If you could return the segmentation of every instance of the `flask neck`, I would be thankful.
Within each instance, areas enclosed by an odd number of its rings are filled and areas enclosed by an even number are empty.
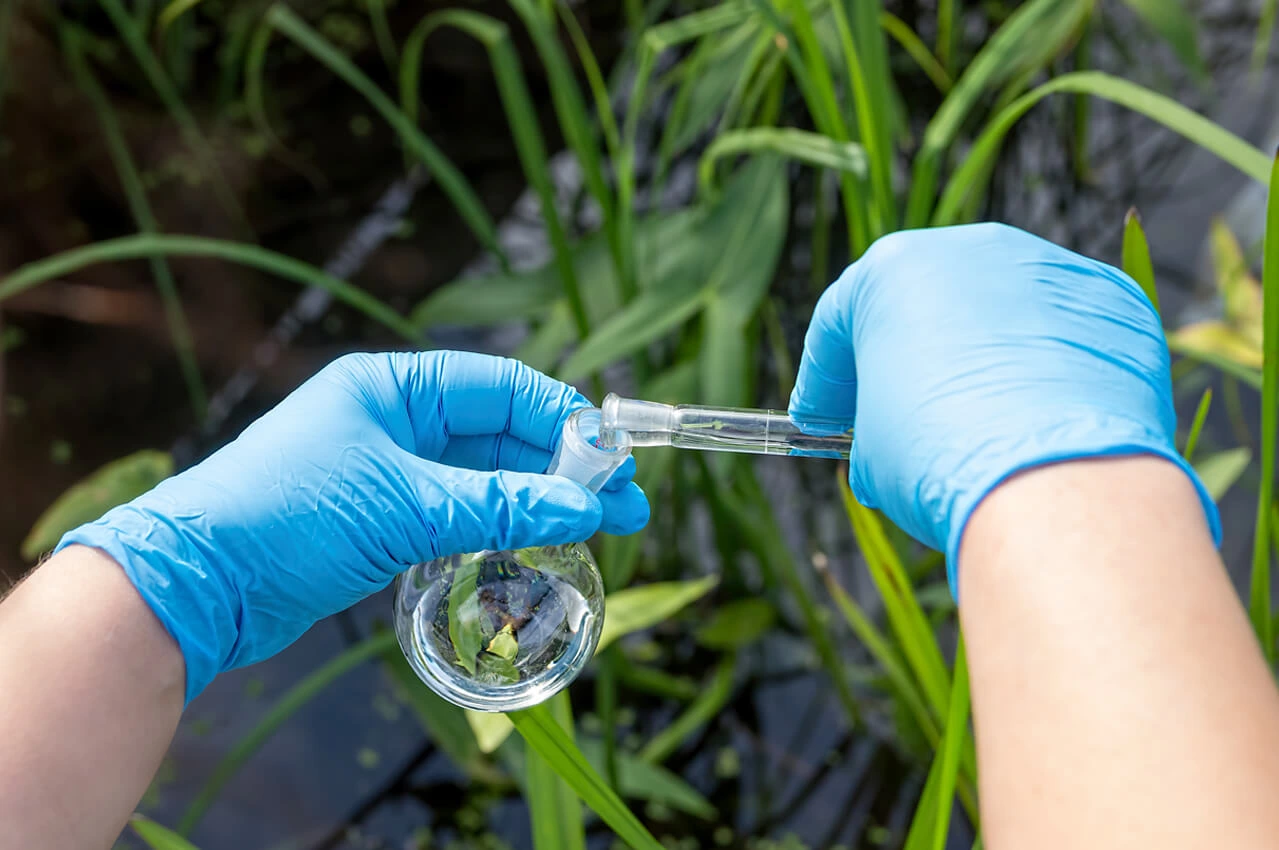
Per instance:
[[[613,446],[600,447],[601,411],[595,408],[582,408],[570,415],[562,429],[559,443],[547,468],[547,473],[570,479],[597,493],[631,454],[631,442],[626,432],[621,432],[612,439]]]

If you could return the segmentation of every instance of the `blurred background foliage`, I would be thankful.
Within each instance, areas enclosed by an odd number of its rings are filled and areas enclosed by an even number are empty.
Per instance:
[[[456,347],[515,355],[600,397],[606,389],[670,402],[785,407],[806,320],[821,289],[880,235],[903,228],[1000,218],[1125,267],[1161,307],[1174,353],[1184,448],[1224,506],[1230,563],[1268,657],[1275,653],[1270,571],[1279,524],[1272,522],[1279,321],[1279,226],[1266,227],[1275,121],[1274,0],[775,0],[576,2],[561,0],[61,0],[1,6],[0,369],[0,570],[15,578],[72,527],[200,459],[337,353],[362,348]],[[390,604],[381,596],[315,629],[277,660],[220,679],[192,708],[125,846],[275,847],[632,848],[971,847],[980,837],[963,649],[941,559],[853,500],[836,465],[648,451],[639,454],[639,478],[655,505],[645,533],[594,542],[609,593],[606,645],[570,693],[512,717],[461,712],[417,683],[384,627]]]

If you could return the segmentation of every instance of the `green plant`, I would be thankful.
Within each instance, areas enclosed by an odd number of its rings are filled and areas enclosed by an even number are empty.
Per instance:
[[[526,322],[532,332],[515,355],[566,380],[583,380],[624,363],[643,397],[741,406],[788,395],[789,358],[775,283],[789,246],[807,237],[813,289],[826,284],[831,256],[852,261],[877,237],[900,228],[963,222],[980,215],[1009,132],[1051,94],[1071,96],[1080,168],[1091,99],[1106,99],[1177,132],[1256,180],[1279,181],[1270,157],[1165,95],[1088,67],[1091,39],[1108,7],[1093,0],[1046,0],[986,6],[940,0],[932,45],[878,0],[734,0],[687,5],[671,16],[665,3],[627,3],[632,28],[620,64],[606,74],[569,3],[508,0],[522,33],[480,11],[453,9],[426,15],[398,42],[382,0],[361,3],[380,61],[392,70],[390,87],[309,21],[300,6],[237,4],[225,24],[219,87],[225,94],[243,78],[245,113],[281,157],[305,170],[273,128],[281,94],[270,85],[268,58],[284,41],[362,96],[395,133],[407,158],[428,171],[500,270],[454,281],[422,299],[407,316],[301,262],[251,245],[160,233],[91,71],[72,45],[67,52],[98,113],[140,234],[84,247],[27,265],[0,279],[0,300],[93,263],[146,256],[169,303],[166,257],[215,256],[327,289],[351,306],[418,343],[432,327]],[[980,828],[965,658],[953,610],[934,578],[938,565],[839,485],[849,524],[877,598],[856,600],[826,568],[822,599],[777,520],[768,494],[747,462],[734,458],[689,458],[666,448],[641,455],[639,479],[657,506],[649,536],[605,540],[598,547],[610,612],[595,674],[600,736],[585,735],[565,696],[509,718],[464,712],[440,701],[412,677],[388,634],[379,634],[332,660],[284,697],[218,768],[180,825],[188,834],[225,782],[281,723],[353,665],[380,657],[427,734],[475,784],[526,794],[536,847],[583,847],[583,803],[632,848],[660,846],[624,800],[658,800],[696,817],[713,817],[714,808],[680,777],[662,767],[731,701],[753,640],[782,631],[802,635],[837,695],[848,725],[866,733],[885,700],[901,724],[900,757],[927,778],[906,842],[909,847],[944,847],[955,797],[974,828]],[[538,198],[551,258],[542,268],[514,270],[479,192],[421,128],[421,64],[432,38],[445,27],[472,37],[485,53],[525,178]],[[1272,187],[1262,281],[1253,280],[1237,246],[1217,230],[1218,278],[1229,305],[1221,323],[1170,332],[1173,351],[1262,391],[1260,481],[1250,598],[1251,620],[1271,660],[1275,650],[1270,594],[1276,418],[1279,389],[1279,203]],[[171,0],[159,9],[154,28],[170,49],[156,53],[141,34],[154,14],[148,3],[131,19],[117,0],[100,0],[127,48],[192,148],[207,161],[207,145],[181,95],[180,30],[206,11],[200,0]],[[598,209],[597,226],[582,230],[552,179],[548,156],[554,144],[536,117],[529,80],[513,44],[527,36],[549,83],[552,121],[583,178],[581,195]],[[671,623],[694,602],[714,611],[693,638],[713,658],[698,677],[668,672],[615,639],[625,633]],[[1180,2],[1127,1],[1198,77],[1204,74],[1194,21]],[[634,747],[618,744],[618,705],[640,695],[678,703],[667,729]],[[1134,210],[1123,224],[1123,265],[1159,309],[1151,251]],[[1199,454],[1195,462],[1216,497],[1245,479],[1252,453],[1241,447]],[[694,505],[710,513],[720,575],[690,582],[686,562],[707,552],[684,543]],[[663,197],[674,161],[695,159],[698,195],[676,210],[640,200]],[[1197,455],[1212,395],[1205,391],[1184,443],[1187,458]],[[795,228],[791,208],[811,178],[815,205],[811,229]],[[907,74],[921,75],[938,100],[920,107],[902,94]],[[671,101],[664,121],[644,138],[646,113],[661,96]],[[762,385],[760,350],[776,359],[780,387]],[[1276,3],[1267,1],[1256,49],[1265,56]],[[967,43],[964,22],[980,14],[991,35]],[[92,503],[93,511],[129,496],[125,486]],[[637,161],[646,146],[655,153],[647,182]],[[173,305],[168,306],[179,356],[187,360]],[[47,546],[52,530],[43,528],[32,548]],[[620,122],[610,102],[628,95]],[[849,665],[854,648],[870,665]]]

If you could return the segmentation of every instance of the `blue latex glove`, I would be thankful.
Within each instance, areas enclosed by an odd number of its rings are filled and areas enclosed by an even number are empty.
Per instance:
[[[634,533],[646,524],[650,507],[632,478],[635,464],[630,458],[597,496],[569,479],[544,474],[568,414],[590,403],[572,388],[512,360],[458,352],[348,355],[333,362],[217,453],[137,499],[64,536],[58,548],[78,543],[103,549],[119,563],[178,644],[186,661],[188,703],[220,672],[260,661],[288,646],[318,620],[346,608],[382,588],[407,567],[442,555],[583,541],[598,529],[615,534]]]
[[[916,539],[946,553],[951,591],[957,596],[958,551],[965,526],[974,508],[997,484],[1022,469],[1068,459],[1145,453],[1164,457],[1185,470],[1198,489],[1212,536],[1221,543],[1218,510],[1196,475],[1175,450],[1169,355],[1158,315],[1138,285],[1123,272],[999,223],[900,232],[880,239],[823,294],[814,313],[789,409],[794,417],[827,416],[855,427],[849,479],[858,502],[879,509]]]

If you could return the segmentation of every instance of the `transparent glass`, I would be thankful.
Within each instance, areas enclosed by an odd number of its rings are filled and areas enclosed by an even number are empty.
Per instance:
[[[437,694],[462,707],[483,711],[511,711],[538,704],[573,682],[594,654],[603,624],[604,589],[597,565],[586,545],[580,543],[449,556],[413,566],[396,581],[394,626],[401,647],[413,670]],[[599,410],[587,409],[575,413],[566,424],[548,472],[573,479],[593,490],[598,490],[630,453],[629,441],[610,448],[599,448]]]
[[[624,439],[630,446],[664,446],[707,451],[808,457],[849,458],[852,440],[851,429],[844,423],[823,419],[794,420],[785,412],[765,409],[719,408],[694,405],[670,405],[621,397],[610,393],[601,405],[600,437],[607,446],[615,439]]]

